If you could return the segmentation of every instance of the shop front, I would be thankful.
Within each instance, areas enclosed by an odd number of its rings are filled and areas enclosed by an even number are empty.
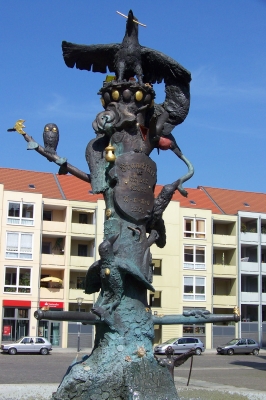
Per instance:
[[[50,341],[54,348],[55,347],[62,347],[62,323],[58,321],[53,321],[45,320],[46,319],[38,321],[38,336],[43,337]],[[40,308],[47,309],[48,309],[52,311],[63,311],[64,303],[62,302],[44,301],[40,301]]]
[[[2,341],[13,341],[17,340],[22,337],[29,335],[30,319],[30,315],[31,301],[4,300],[3,301],[3,310],[2,333]]]

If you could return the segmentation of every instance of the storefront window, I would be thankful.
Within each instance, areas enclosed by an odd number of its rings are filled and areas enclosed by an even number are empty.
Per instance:
[[[2,333],[2,341],[14,341],[20,338],[29,334],[29,326],[28,309],[20,309],[13,307],[4,307],[4,314],[2,326],[3,326]]]

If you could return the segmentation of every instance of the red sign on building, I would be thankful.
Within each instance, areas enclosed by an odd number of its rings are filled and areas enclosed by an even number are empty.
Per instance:
[[[64,308],[64,304],[63,302],[49,301],[40,301],[40,308],[46,307],[50,309],[54,308],[55,309],[62,309]]]
[[[25,307],[30,308],[31,306],[31,301],[15,300],[3,300],[3,306],[16,307]]]
[[[3,326],[3,335],[7,336],[11,336],[11,325],[7,325]]]

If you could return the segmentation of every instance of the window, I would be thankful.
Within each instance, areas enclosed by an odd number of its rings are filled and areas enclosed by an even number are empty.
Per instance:
[[[83,244],[78,244],[78,256],[87,257],[88,255],[88,246]]]
[[[51,254],[51,242],[42,242],[42,254]]]
[[[52,211],[44,210],[43,213],[43,220],[46,221],[52,221]]]
[[[251,339],[247,339],[247,343],[250,345],[256,344],[256,342],[255,341]]]
[[[161,307],[161,292],[159,291],[155,291],[154,293],[150,293],[150,306],[153,307]]]
[[[152,259],[153,273],[153,275],[162,275],[162,260],[158,259]]]
[[[77,289],[85,289],[85,277],[77,277]]]
[[[33,217],[34,213],[34,205],[29,203],[17,202],[9,202],[8,205],[8,215],[7,222],[8,224],[23,225],[33,225],[34,223]]]
[[[206,300],[205,291],[206,278],[205,277],[195,276],[184,276],[184,285],[183,300],[201,301],[205,301]]]
[[[84,213],[80,213],[79,216],[79,223],[82,224],[88,224],[88,215]]]
[[[205,258],[205,247],[201,246],[193,245],[187,246],[189,245],[185,245],[184,248],[184,259],[183,268],[186,269],[191,269],[204,270],[206,269]]]
[[[205,222],[207,222],[203,219],[195,218],[184,218],[184,237],[189,238],[205,238],[206,234],[205,233]]]
[[[41,343],[41,344],[46,342],[41,338],[36,338],[35,344],[36,343]]]
[[[6,267],[5,270],[5,279],[4,292],[7,293],[11,292],[14,293],[31,293],[31,270],[30,268],[20,267]]]
[[[33,235],[31,234],[21,233],[11,232],[7,232],[6,251],[6,258],[28,259],[32,259],[32,243]]]

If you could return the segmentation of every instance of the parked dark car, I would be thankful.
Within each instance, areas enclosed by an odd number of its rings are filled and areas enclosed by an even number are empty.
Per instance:
[[[194,348],[196,352],[196,355],[201,355],[201,353],[205,351],[205,349],[204,345],[201,341],[200,339],[193,337],[185,337],[181,338],[177,338],[171,339],[161,344],[154,347],[154,353],[157,354],[165,354],[165,351],[169,345],[170,346],[174,349],[174,354],[177,354],[184,353]]]
[[[1,344],[1,348],[2,352],[5,352],[11,354],[9,355],[14,355],[18,353],[18,352],[29,353],[39,353],[43,355],[47,355],[52,349],[52,345],[49,341],[42,337],[34,337],[26,336],[28,337],[23,337],[18,340],[15,342],[11,343]]]
[[[259,353],[260,347],[258,343],[252,339],[246,339],[240,338],[242,339],[233,339],[226,344],[225,344],[216,348],[218,354],[226,354],[230,355],[237,354],[248,354],[252,353],[252,354],[257,356]]]

